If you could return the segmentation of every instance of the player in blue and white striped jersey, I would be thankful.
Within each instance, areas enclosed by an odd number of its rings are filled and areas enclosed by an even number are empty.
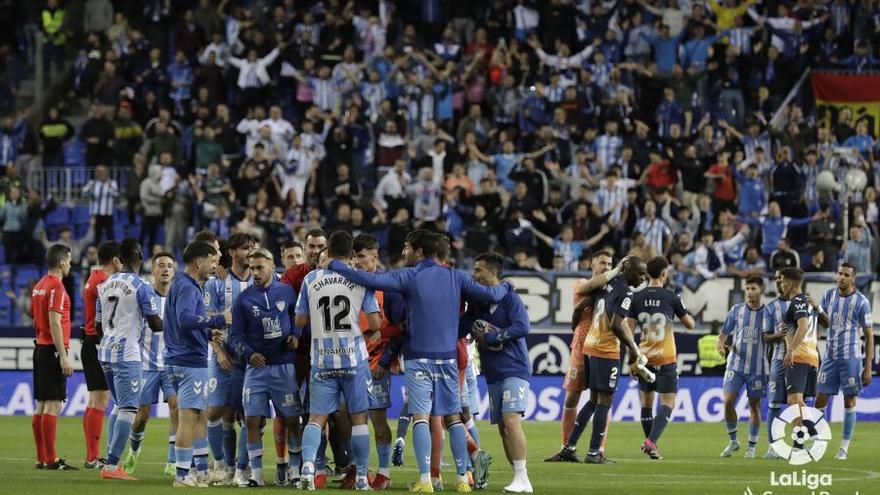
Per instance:
[[[101,479],[134,479],[118,466],[132,429],[139,403],[139,389],[141,385],[142,369],[140,342],[146,319],[152,332],[160,332],[164,329],[159,314],[158,301],[152,288],[138,276],[143,260],[138,240],[129,238],[120,243],[120,258],[123,264],[123,271],[114,274],[99,286],[96,307],[96,326],[103,334],[98,353],[113,398],[118,408],[117,418],[112,432],[107,464],[101,472]]]
[[[381,328],[382,323],[379,305],[373,292],[330,269],[317,269],[306,275],[299,294],[296,309],[296,327],[311,325],[311,374],[309,384],[310,419],[303,432],[303,447],[302,488],[314,489],[314,465],[324,426],[329,415],[337,411],[340,399],[344,398],[352,425],[351,438],[357,473],[355,489],[368,489],[367,472],[369,457],[369,430],[367,424],[368,396],[371,392],[372,382],[366,346],[360,324],[360,311],[366,313],[370,331],[376,332]],[[353,239],[348,232],[336,231],[328,239],[327,256],[346,264],[352,255]]]
[[[236,413],[243,411],[242,392],[244,381],[244,365],[228,345],[229,327],[224,327],[222,340],[214,340],[210,343],[209,356],[209,379],[207,425],[208,444],[214,459],[214,473],[225,472],[225,476],[221,478],[218,474],[212,474],[212,479],[226,485],[247,486],[248,478],[243,474],[248,465],[246,439],[243,429],[238,439],[238,460],[236,464],[236,434],[235,427]],[[247,257],[257,246],[254,237],[246,233],[235,233],[230,236],[226,244],[232,263],[225,277],[213,277],[206,282],[204,292],[205,312],[220,314],[230,311],[241,293],[253,284],[253,279],[249,271]]]
[[[142,376],[139,408],[132,429],[130,439],[130,450],[123,466],[124,471],[133,475],[136,470],[146,426],[149,419],[152,406],[158,403],[160,389],[165,402],[168,404],[170,421],[168,454],[165,475],[172,476],[176,473],[174,451],[178,418],[177,409],[177,395],[165,371],[164,362],[165,343],[163,333],[156,333],[143,329],[141,344]],[[174,276],[175,261],[172,253],[160,252],[152,256],[153,290],[158,300],[159,316],[164,320],[165,299]]]
[[[835,459],[845,460],[856,423],[856,399],[863,385],[867,386],[872,382],[871,369],[874,349],[871,308],[867,297],[855,289],[856,268],[847,262],[840,264],[837,273],[837,288],[827,290],[822,298],[821,305],[827,314],[829,321],[827,354],[818,374],[818,393],[814,406],[821,410],[826,407],[829,395],[835,395],[843,388],[845,410],[842,439]],[[862,334],[865,340],[865,351],[862,355]]]
[[[765,396],[766,366],[765,346],[762,337],[763,322],[766,310],[761,301],[764,284],[763,278],[759,276],[751,276],[746,279],[745,288],[745,296],[746,302],[735,305],[729,312],[725,320],[718,342],[718,350],[723,355],[727,354],[727,364],[723,384],[725,403],[725,418],[730,441],[720,457],[729,457],[740,448],[737,438],[737,420],[736,403],[740,390],[746,386],[750,412],[749,433],[749,446],[745,454],[745,458],[754,458],[756,444],[760,429],[761,414],[760,407],[761,399]]]
[[[787,351],[786,344],[787,329],[784,324],[784,318],[790,303],[789,299],[784,298],[780,283],[782,279],[780,270],[776,270],[774,275],[777,297],[765,306],[765,313],[763,333],[763,340],[767,347],[770,362],[768,378],[768,407],[767,424],[768,442],[772,436],[771,432],[773,419],[779,414],[782,406],[787,403],[785,379],[783,360]],[[764,459],[777,459],[778,456],[773,449],[768,447],[768,452],[764,455]]]

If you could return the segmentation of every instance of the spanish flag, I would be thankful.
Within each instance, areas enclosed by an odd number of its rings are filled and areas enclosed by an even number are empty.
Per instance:
[[[819,121],[831,124],[837,122],[839,113],[844,108],[851,108],[853,117],[851,125],[861,119],[867,119],[872,134],[877,135],[880,131],[880,75],[837,74],[818,72],[813,72],[810,76]]]

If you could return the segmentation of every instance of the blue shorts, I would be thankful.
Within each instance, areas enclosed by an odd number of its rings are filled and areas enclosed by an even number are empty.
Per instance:
[[[770,373],[768,379],[768,397],[770,404],[780,407],[787,403],[785,380],[785,373],[782,359],[773,359],[770,364]]]
[[[660,366],[648,366],[648,369],[652,371],[655,375],[655,381],[650,384],[639,377],[640,390],[647,392],[668,393],[677,393],[678,387],[678,380],[677,363],[671,363]]]
[[[518,413],[523,414],[526,410],[528,402],[529,390],[530,386],[529,382],[517,377],[509,377],[499,382],[488,384],[488,388],[490,409],[490,424],[499,424],[502,420],[503,414],[512,413]]]
[[[116,406],[121,407],[137,408],[139,405],[139,398],[141,387],[141,381],[142,365],[140,361],[124,361],[111,363],[102,362],[102,368],[106,378],[111,394]]]
[[[816,368],[809,364],[805,363],[794,363],[792,367],[785,368],[786,394],[802,394],[806,397],[815,397]]]
[[[367,411],[369,407],[369,398],[372,385],[372,379],[368,364],[364,362],[355,368],[335,369],[323,369],[316,367],[311,367],[311,376],[309,388],[309,412],[313,414],[328,415],[337,411],[342,400],[346,403],[349,414],[354,414]]]
[[[861,390],[861,377],[863,362],[862,358],[857,357],[846,359],[831,359],[827,360],[822,363],[818,374],[817,385],[817,390],[819,394],[836,395],[842,388],[844,396],[857,396]]]
[[[391,372],[387,370],[382,379],[377,380],[373,378],[371,392],[368,397],[370,410],[382,410],[390,408],[391,404]]]
[[[181,410],[189,409],[202,411],[207,409],[208,377],[208,368],[197,368],[174,366],[166,365],[166,372],[171,383],[178,397],[178,408]]]
[[[457,365],[455,360],[436,360],[418,359],[404,361],[405,374],[405,385],[410,415],[456,415],[461,412],[460,391]]]
[[[304,411],[300,399],[293,364],[276,364],[258,368],[248,366],[244,373],[244,388],[242,393],[245,417],[270,417],[269,401],[271,400],[278,416],[288,418],[302,415]]]
[[[164,402],[168,402],[168,397],[176,396],[176,392],[171,383],[166,371],[145,371],[142,372],[140,400],[140,405],[150,405],[159,403],[159,393],[161,389]]]
[[[738,395],[742,388],[745,386],[747,390],[747,395],[749,399],[757,399],[764,398],[766,394],[766,389],[765,384],[767,380],[766,375],[747,375],[741,372],[732,370],[726,370],[723,381],[723,392],[726,394],[733,394]]]
[[[237,366],[230,372],[223,371],[214,359],[210,360],[208,369],[209,375],[208,402],[209,407],[231,407],[237,410],[241,410],[242,406],[242,390],[244,386],[245,373],[244,369]]]
[[[585,370],[587,377],[589,390],[609,392],[613,393],[616,389],[619,377],[621,363],[619,359],[610,359],[587,355],[585,361]]]

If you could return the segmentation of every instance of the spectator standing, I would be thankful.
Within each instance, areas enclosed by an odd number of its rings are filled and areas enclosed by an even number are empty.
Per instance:
[[[90,109],[89,119],[85,121],[80,131],[80,136],[86,145],[86,166],[95,167],[99,165],[112,163],[113,156],[112,150],[114,135],[114,126],[107,120],[105,107],[99,103],[93,103]]]
[[[9,197],[0,209],[0,224],[2,224],[3,241],[5,252],[5,262],[11,264],[24,262],[27,245],[27,206],[21,195],[21,191],[17,186],[9,189]]]
[[[38,132],[43,145],[42,152],[43,156],[42,163],[43,168],[56,167],[64,166],[63,146],[69,139],[75,135],[75,131],[72,125],[68,122],[60,117],[57,107],[51,107],[47,114],[47,118],[40,125]]]
[[[116,198],[118,198],[120,193],[117,181],[111,178],[108,169],[105,165],[99,165],[95,170],[95,178],[89,181],[83,188],[83,195],[89,199],[89,210],[95,221],[95,242],[115,239],[114,228],[114,218]]]
[[[853,265],[859,274],[872,272],[871,257],[871,252],[872,236],[869,229],[865,226],[863,218],[861,222],[857,221],[850,229],[849,238],[844,246],[845,256],[845,260]]]

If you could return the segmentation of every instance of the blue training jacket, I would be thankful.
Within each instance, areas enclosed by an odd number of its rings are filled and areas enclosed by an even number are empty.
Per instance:
[[[471,301],[496,302],[501,301],[510,289],[509,283],[491,287],[481,286],[464,272],[439,265],[433,260],[426,259],[414,266],[381,273],[369,273],[353,269],[337,261],[332,261],[328,268],[342,275],[351,281],[369,288],[401,294],[408,305],[410,315],[403,350],[405,360],[419,359],[454,360],[457,356],[457,344],[462,295]]]
[[[290,285],[275,280],[268,287],[253,285],[242,291],[232,307],[232,321],[229,337],[230,348],[247,364],[254,353],[263,354],[267,365],[293,364],[293,351],[288,350],[286,340],[291,335],[299,337],[301,332],[293,325],[296,298]]]
[[[208,344],[210,337],[210,328],[225,327],[225,317],[221,314],[206,316],[203,290],[195,279],[183,272],[173,280],[166,299],[163,324],[165,343],[165,365],[199,368],[207,368]]]
[[[479,345],[481,368],[488,384],[500,382],[507,378],[516,377],[528,381],[531,375],[531,366],[526,343],[526,337],[530,330],[529,318],[525,306],[516,291],[510,291],[499,303],[469,302],[467,310],[461,319],[459,335],[463,337],[469,333],[475,320],[482,319],[493,325],[494,329],[486,332],[483,343]]]

